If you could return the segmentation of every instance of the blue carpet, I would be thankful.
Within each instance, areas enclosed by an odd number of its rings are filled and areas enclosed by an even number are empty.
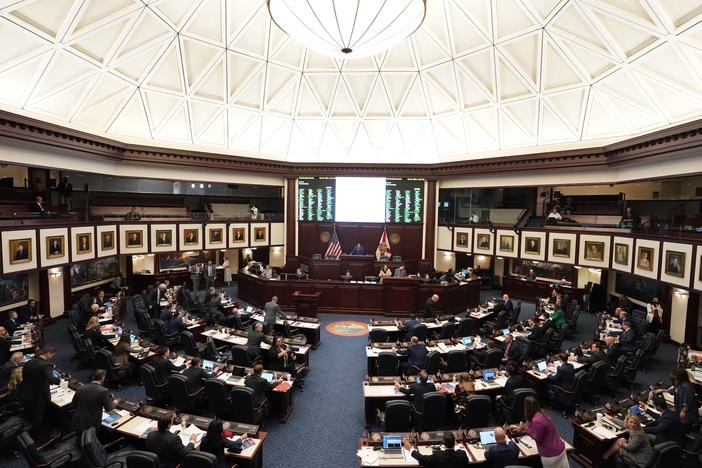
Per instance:
[[[338,336],[325,332],[325,326],[333,321],[347,320],[368,321],[369,315],[320,314],[322,345],[311,356],[311,371],[307,377],[304,392],[295,392],[295,409],[287,423],[281,424],[274,417],[267,420],[264,429],[268,434],[264,447],[264,466],[268,468],[312,466],[317,467],[358,467],[358,460],[355,454],[359,438],[364,432],[362,381],[366,373],[365,345],[367,336],[352,337]],[[89,379],[90,369],[79,369],[72,359],[73,352],[67,331],[67,322],[62,320],[46,328],[46,342],[59,350],[55,359],[58,366],[85,382]],[[643,386],[659,379],[666,379],[676,356],[676,346],[662,343],[649,371],[638,373],[635,382]],[[591,338],[597,324],[594,314],[582,314],[574,337],[564,341],[564,348]],[[567,440],[572,440],[571,422],[562,418],[561,412],[547,409],[559,433]],[[145,400],[143,387],[128,384],[114,393],[132,400]],[[0,467],[19,468],[28,466],[22,458],[15,460],[5,451],[0,454]],[[534,313],[534,304],[522,303],[521,320]],[[481,291],[481,301],[497,295],[500,291]],[[236,298],[236,286],[226,289]],[[130,316],[127,321],[132,328],[137,329]],[[577,463],[571,461],[571,466],[580,467]]]

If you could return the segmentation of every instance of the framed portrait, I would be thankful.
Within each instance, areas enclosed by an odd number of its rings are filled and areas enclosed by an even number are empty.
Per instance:
[[[667,250],[665,257],[665,273],[672,276],[684,277],[685,267],[685,252],[680,252]]]
[[[127,230],[125,233],[127,238],[126,241],[126,247],[131,248],[143,247],[143,230]]]
[[[115,231],[104,231],[99,234],[101,234],[101,248],[103,251],[115,249]]]
[[[541,253],[540,242],[541,244],[541,238],[537,237],[525,237],[525,241],[524,250],[526,253],[538,255]]]
[[[562,239],[554,238],[552,255],[556,257],[563,257],[567,258],[570,257],[571,249],[571,239]]]
[[[584,257],[586,260],[597,261],[604,261],[604,254],[605,246],[604,242],[594,241],[585,241],[584,245],[585,249]]]
[[[57,236],[46,236],[46,245],[47,259],[56,258],[60,258],[65,256],[65,236],[61,235]]]
[[[92,233],[80,233],[76,235],[76,252],[79,254],[84,254],[92,252]]]
[[[514,251],[514,236],[512,235],[500,235],[499,241],[500,245],[500,250],[504,251],[508,251],[510,252]]]
[[[13,239],[9,240],[9,262],[11,265],[32,262],[32,238],[23,238],[21,239]]]
[[[629,257],[629,244],[616,243],[614,248],[615,252],[614,258],[614,262],[621,265],[628,265],[629,260],[628,255]]]
[[[223,243],[223,229],[221,228],[211,228],[213,229],[209,229],[209,243],[214,244],[219,244]]]
[[[156,245],[159,247],[167,247],[172,246],[172,230],[156,230]]]
[[[266,227],[255,227],[254,230],[254,240],[260,242],[265,242],[266,240]]]
[[[245,243],[246,241],[245,233],[245,229],[243,228],[233,228],[233,241],[231,242],[238,243]]]
[[[653,270],[654,258],[654,248],[643,247],[639,246],[637,254],[637,266],[639,269],[651,271]]]
[[[477,244],[476,248],[479,249],[486,250],[490,250],[491,246],[490,245],[490,234],[486,234],[482,233],[481,234],[477,234],[476,238],[477,240]]]
[[[458,232],[456,236],[456,246],[459,247],[467,247],[468,245],[468,233],[466,232]]]
[[[186,229],[182,232],[184,232],[184,245],[197,245],[199,240],[198,241],[198,236],[199,232],[198,229]]]

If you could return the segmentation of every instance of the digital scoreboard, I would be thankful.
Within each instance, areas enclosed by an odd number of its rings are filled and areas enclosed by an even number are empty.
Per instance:
[[[335,218],[335,178],[298,178],[298,220],[303,221],[333,221]]]
[[[410,223],[421,222],[423,218],[424,192],[424,179],[395,179],[387,178],[385,185],[385,222],[400,223]]]

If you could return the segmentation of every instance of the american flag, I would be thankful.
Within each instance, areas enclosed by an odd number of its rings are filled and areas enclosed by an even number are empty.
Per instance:
[[[326,252],[324,258],[327,259],[330,255],[334,256],[338,258],[342,251],[338,237],[335,228],[333,233]]]

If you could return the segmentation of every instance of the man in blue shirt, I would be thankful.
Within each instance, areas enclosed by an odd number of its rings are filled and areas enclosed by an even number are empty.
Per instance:
[[[364,255],[364,247],[359,243],[357,243],[353,248],[350,254],[351,255]]]
[[[518,463],[519,450],[515,443],[511,441],[506,444],[506,435],[504,431],[501,427],[496,427],[494,430],[496,444],[489,446],[484,454],[486,460],[492,463],[492,468],[503,468],[510,465],[517,465]]]

